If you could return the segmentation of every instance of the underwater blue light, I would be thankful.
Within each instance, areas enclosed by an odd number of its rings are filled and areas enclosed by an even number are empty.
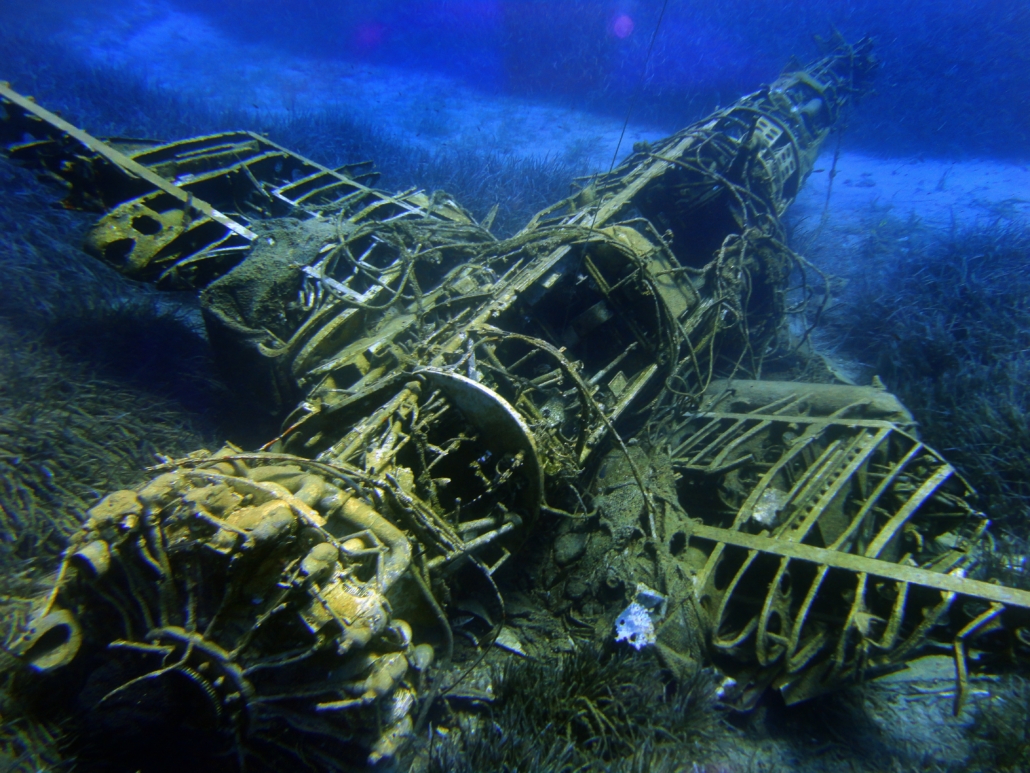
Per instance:
[[[624,39],[630,36],[634,29],[634,23],[632,18],[625,14],[621,14],[614,19],[612,26],[612,32],[617,38]]]

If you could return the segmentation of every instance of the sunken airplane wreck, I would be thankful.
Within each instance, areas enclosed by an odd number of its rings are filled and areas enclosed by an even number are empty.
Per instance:
[[[1030,593],[971,578],[991,540],[968,485],[945,460],[917,439],[911,414],[883,388],[761,379],[764,359],[786,345],[789,277],[808,268],[787,246],[779,218],[796,196],[830,130],[876,69],[869,41],[845,46],[653,146],[638,146],[622,165],[539,214],[511,238],[499,239],[444,193],[376,191],[371,165],[327,169],[247,131],[161,144],[98,140],[4,86],[0,135],[9,156],[64,184],[67,205],[101,212],[86,249],[131,277],[200,292],[209,338],[238,386],[266,411],[288,413],[280,435],[254,453],[231,446],[166,462],[141,488],[111,493],[92,509],[15,649],[23,691],[56,678],[94,688],[91,706],[69,697],[67,711],[167,710],[176,699],[202,706],[212,732],[246,764],[300,753],[311,766],[391,764],[421,728],[431,704],[492,646],[544,659],[559,657],[540,628],[565,641],[571,624],[579,636],[654,647],[674,676],[710,662],[727,676],[724,700],[745,709],[771,688],[794,703],[903,662],[931,643],[954,651],[959,703],[967,686],[968,649],[1019,653],[1029,641]],[[535,634],[506,612],[501,570],[533,529],[553,534],[542,555],[521,557],[538,588]],[[452,631],[452,608],[482,609],[486,632],[472,649]]]

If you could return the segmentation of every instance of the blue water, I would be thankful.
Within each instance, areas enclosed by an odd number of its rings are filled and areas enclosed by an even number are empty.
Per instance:
[[[564,195],[570,178],[606,170],[637,142],[658,140],[771,81],[785,68],[819,58],[837,33],[849,42],[871,35],[881,64],[874,83],[832,139],[788,218],[794,248],[879,298],[907,279],[890,272],[900,263],[918,275],[925,264],[900,260],[917,240],[934,260],[957,260],[956,235],[979,236],[977,255],[991,255],[990,235],[1001,233],[1017,247],[1004,254],[1005,279],[985,272],[968,307],[987,305],[1000,284],[1030,288],[1025,236],[1030,225],[1030,3],[1025,0],[862,0],[836,3],[811,0],[627,0],[623,3],[522,0],[171,0],[100,2],[0,2],[0,79],[96,135],[170,140],[228,129],[252,129],[331,167],[372,158],[383,172],[380,188],[445,188],[479,218],[499,203],[498,230],[511,234],[532,214]],[[212,367],[194,298],[165,298],[94,267],[77,246],[91,218],[57,211],[54,194],[5,161],[0,180],[0,338],[10,342],[0,380],[0,398],[16,393],[14,359],[22,340],[86,369],[82,382],[95,378],[152,396],[194,430],[197,444],[231,436],[256,446],[272,427],[235,416],[221,387],[184,374]],[[847,698],[828,719],[815,710],[753,721],[748,741],[765,762],[799,770],[866,769],[861,745],[844,742],[855,716],[870,717],[862,732],[879,738],[878,759],[914,760],[924,744],[927,770],[956,770],[981,740],[970,740],[973,713],[937,732],[949,720],[937,709],[878,694]],[[1011,409],[1010,428],[1026,421],[1029,331],[1005,329],[1005,340],[965,347],[967,317],[933,322],[949,347],[993,352],[964,383],[974,394],[1011,390],[991,405]],[[994,477],[958,439],[950,451],[989,488],[1014,531],[1026,534],[1029,464],[1016,462]],[[811,725],[832,724],[833,761],[799,753]],[[931,367],[905,399],[920,400],[942,384],[948,364]],[[96,305],[78,285],[120,310],[98,327]],[[898,334],[897,351],[918,349],[920,340],[904,342]],[[145,438],[132,441],[141,457],[152,452]],[[927,402],[927,425],[944,410]],[[0,771],[8,759],[0,730]],[[869,351],[851,347],[850,356],[871,358]],[[35,393],[61,394],[53,383]]]
[[[49,62],[54,68],[84,60],[118,61],[143,77],[161,82],[170,69],[179,77],[168,86],[189,92],[197,69],[222,80],[222,94],[212,89],[205,96],[213,102],[232,100],[239,71],[263,63],[238,60],[238,45],[258,46],[279,60],[269,67],[287,72],[291,60],[330,66],[337,64],[401,68],[414,83],[433,73],[471,90],[469,100],[516,96],[655,126],[677,128],[775,77],[792,56],[805,63],[821,54],[815,37],[829,38],[835,29],[848,40],[872,35],[884,67],[875,92],[849,122],[848,143],[875,153],[1026,158],[1030,152],[1030,82],[1027,43],[1030,32],[1030,7],[1018,0],[942,3],[872,0],[849,3],[782,2],[661,2],[589,3],[465,0],[458,2],[272,2],[91,3],[87,9],[79,3],[4,4],[5,35],[59,41],[65,62]],[[17,88],[36,88],[33,72],[47,63],[17,63],[4,69]],[[49,84],[48,98],[76,100],[74,84]],[[205,62],[180,44],[201,34]],[[318,79],[306,71],[302,80]]]

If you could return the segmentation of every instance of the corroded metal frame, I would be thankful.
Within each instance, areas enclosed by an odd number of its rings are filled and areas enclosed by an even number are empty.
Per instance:
[[[868,417],[880,413],[904,419],[904,409],[889,395],[871,388],[824,387],[790,383],[721,382],[715,386],[705,405],[669,433],[672,464],[683,476],[704,477],[723,492],[716,510],[684,500],[686,512],[702,519],[691,524],[688,535],[708,556],[693,578],[697,604],[705,613],[712,656],[730,662],[754,664],[738,687],[740,706],[750,705],[770,683],[791,703],[805,699],[829,687],[899,663],[953,616],[966,626],[951,637],[960,678],[967,671],[960,643],[1008,608],[1022,618],[1030,608],[1030,592],[969,578],[978,563],[987,520],[969,505],[973,491],[948,463],[894,421]],[[967,625],[965,607],[974,610]]]

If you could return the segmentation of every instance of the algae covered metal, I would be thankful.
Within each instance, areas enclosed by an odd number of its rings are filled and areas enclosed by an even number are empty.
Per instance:
[[[712,661],[736,682],[724,699],[746,708],[770,685],[794,702],[903,661],[932,638],[953,648],[961,684],[965,683],[965,648],[976,636],[999,650],[1020,637],[1030,594],[966,577],[975,570],[987,524],[960,475],[915,436],[910,415],[883,389],[761,380],[770,354],[784,347],[790,279],[812,269],[788,248],[779,218],[795,198],[832,126],[866,85],[875,65],[868,41],[841,48],[659,143],[638,146],[620,166],[588,181],[510,238],[499,239],[444,192],[384,194],[367,164],[329,170],[251,133],[239,132],[163,144],[97,140],[4,86],[0,135],[11,156],[66,184],[69,203],[101,212],[87,249],[130,276],[200,291],[208,335],[230,379],[257,411],[285,415],[282,432],[256,452],[228,447],[168,462],[150,484],[104,498],[66,552],[59,576],[15,650],[31,672],[106,663],[110,685],[97,704],[174,698],[152,686],[172,680],[193,694],[240,757],[298,756],[317,768],[329,759],[388,760],[415,735],[453,666],[474,670],[484,644],[496,641],[514,656],[556,657],[554,651],[527,645],[505,613],[505,568],[527,537],[546,529],[552,544],[519,560],[541,594],[542,627],[559,631],[569,615],[596,638],[654,645],[675,675]],[[491,628],[471,652],[455,643],[455,609],[470,609]]]

